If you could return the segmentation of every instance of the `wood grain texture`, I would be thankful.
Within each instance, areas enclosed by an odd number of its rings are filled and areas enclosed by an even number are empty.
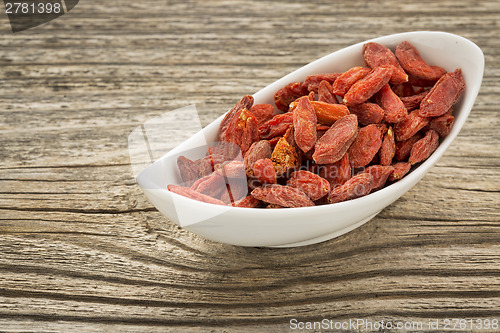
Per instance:
[[[34,29],[12,35],[5,16],[0,22],[0,331],[249,332],[288,332],[292,317],[302,321],[365,319],[373,321],[425,321],[449,318],[500,318],[500,99],[500,45],[499,36],[500,5],[499,1],[344,1],[330,2],[308,1],[90,1],[82,1],[67,15]],[[129,164],[127,138],[132,130],[147,120],[179,107],[196,104],[204,126],[229,109],[243,94],[251,94],[293,70],[332,51],[376,36],[414,30],[442,30],[469,38],[481,47],[487,59],[483,84],[468,122],[443,157],[418,185],[368,223],[339,238],[311,246],[287,249],[243,248],[210,242],[177,227],[158,213],[135,184]]]

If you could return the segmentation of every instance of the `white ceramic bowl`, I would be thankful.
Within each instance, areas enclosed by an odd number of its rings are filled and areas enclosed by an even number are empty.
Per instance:
[[[274,92],[289,83],[304,80],[308,75],[329,72],[341,72],[357,65],[364,65],[361,49],[364,43],[371,41],[380,43],[394,50],[398,43],[407,40],[417,47],[421,54],[430,64],[442,66],[448,71],[461,67],[466,83],[465,92],[455,107],[455,122],[450,133],[441,143],[437,150],[424,162],[399,181],[378,191],[363,197],[341,203],[312,207],[277,209],[257,209],[226,207],[195,201],[167,191],[166,186],[170,179],[178,179],[176,158],[171,158],[200,145],[204,140],[213,141],[223,116],[214,121],[193,137],[186,141],[145,169],[136,179],[146,195],[161,213],[185,229],[214,241],[243,246],[286,247],[308,245],[339,236],[360,226],[372,218],[414,186],[439,159],[457,135],[464,124],[472,108],[481,84],[484,67],[484,56],[479,47],[463,37],[443,32],[427,32],[423,31],[396,34],[365,41],[327,55],[285,76],[254,94],[255,103],[273,103]]]

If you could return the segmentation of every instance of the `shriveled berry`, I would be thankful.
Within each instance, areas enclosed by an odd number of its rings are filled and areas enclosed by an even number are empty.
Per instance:
[[[402,178],[410,171],[411,167],[411,163],[407,162],[399,162],[392,165],[394,169],[393,170],[388,179],[390,181],[394,181],[398,180]]]
[[[316,128],[317,120],[316,111],[307,97],[301,97],[296,107],[294,108],[293,113],[294,138],[297,145],[303,152],[307,152],[313,148],[316,142],[317,136]]]
[[[403,41],[397,46],[395,54],[401,65],[407,73],[424,79],[430,80],[437,79],[444,75],[446,72],[443,68],[436,66],[431,66],[424,61],[419,52],[411,43],[407,41]]]
[[[252,144],[252,145],[249,149],[244,156],[244,161],[246,173],[249,177],[253,175],[253,166],[256,161],[260,159],[269,158],[271,157],[272,150],[269,141],[265,140],[261,140]]]
[[[450,114],[444,114],[444,115],[434,118],[433,117],[429,124],[429,129],[433,129],[434,130],[438,133],[440,137],[444,138],[445,137],[450,133],[452,125],[453,125],[454,121],[454,117]]]
[[[350,113],[357,115],[359,124],[363,126],[379,123],[384,119],[384,111],[378,104],[374,103],[370,103],[366,102],[368,103],[363,103],[355,105],[349,106]]]
[[[224,205],[226,204],[222,201],[211,197],[193,190],[190,188],[177,185],[167,185],[167,189],[171,192],[181,195],[188,198],[207,203],[215,204],[220,205]]]
[[[348,115],[336,121],[324,135],[316,142],[315,149],[313,156],[314,161],[319,164],[327,164],[334,163],[343,157],[356,137],[358,132],[357,115]]]
[[[386,84],[388,83],[394,70],[394,66],[380,66],[373,69],[366,76],[361,79],[357,81],[352,85],[344,96],[343,102],[348,106],[358,104],[365,102],[382,88]]]
[[[400,65],[394,53],[389,49],[385,46],[374,42],[370,42],[363,45],[362,53],[366,64],[371,68],[373,68],[384,65],[390,65],[395,66],[395,70],[392,74],[390,81],[391,84],[399,84],[408,81],[408,76]]]
[[[292,173],[288,181],[287,180],[287,185],[297,188],[303,191],[310,199],[314,201],[319,199],[326,195],[330,190],[330,183],[325,179],[314,173],[304,170],[300,170]]]
[[[395,137],[397,141],[403,141],[408,139],[413,136],[419,131],[426,126],[429,122],[429,118],[425,118],[420,116],[418,110],[414,110],[409,114],[400,122],[394,126]]]
[[[384,110],[384,120],[389,123],[397,123],[401,121],[408,114],[406,108],[400,98],[394,93],[389,85],[385,84],[380,90],[377,95],[377,99],[378,103]]]
[[[319,101],[312,101],[311,104],[315,111],[317,117],[317,121],[322,124],[331,125],[341,118],[349,114],[349,110],[346,105],[338,104],[332,104]]]
[[[235,104],[235,106],[228,112],[220,123],[218,132],[217,137],[217,141],[224,141],[225,133],[229,125],[232,120],[241,110],[245,109],[249,110],[252,106],[254,102],[253,96],[245,95],[239,102]]]
[[[413,165],[417,163],[421,162],[427,159],[437,148],[439,144],[439,136],[437,132],[433,130],[429,130],[424,137],[415,143],[412,148],[410,153],[409,162]]]
[[[275,115],[274,117],[266,122],[258,128],[259,134],[260,139],[268,140],[272,138],[284,135],[289,127],[293,125],[293,113],[289,112],[288,113],[280,114]]]
[[[306,86],[309,92],[313,92],[317,93],[319,91],[319,87],[322,81],[325,81],[331,84],[337,79],[340,74],[341,73],[324,73],[322,74],[318,74],[307,76],[304,82],[304,86]]]
[[[448,73],[441,77],[421,102],[419,111],[419,115],[423,117],[435,117],[440,116],[448,112],[449,109],[458,101],[465,89],[465,81],[461,69],[458,69],[453,72]]]
[[[255,105],[254,105],[249,109],[252,114],[256,117],[258,126],[259,127],[269,120],[272,119],[274,112],[274,108],[272,105],[268,104],[257,104]]]
[[[382,188],[384,186],[388,179],[391,173],[393,172],[394,168],[393,166],[372,165],[368,167],[362,172],[371,174],[373,177],[372,190],[370,191],[375,191]]]
[[[338,104],[338,101],[336,97],[332,92],[332,88],[329,82],[325,80],[324,80],[319,84],[318,93],[318,101],[326,103],[334,104]]]
[[[251,193],[252,196],[257,199],[266,202],[266,203],[279,205],[285,207],[301,207],[314,206],[314,204],[305,193],[298,189],[290,186],[279,185],[277,184],[273,184],[271,185],[267,185],[256,188]]]
[[[276,172],[274,166],[273,162],[268,158],[258,160],[254,163],[253,170],[254,175],[261,184],[273,184],[277,182]]]
[[[294,82],[287,85],[276,92],[274,96],[275,106],[280,110],[287,112],[289,108],[290,103],[291,103],[298,98],[302,96],[308,95],[309,92],[307,88],[307,85],[302,82]]]
[[[379,155],[380,163],[382,166],[386,166],[390,165],[395,154],[396,148],[395,142],[394,133],[391,127],[389,127],[385,135],[380,148]]]
[[[337,187],[333,188],[328,195],[328,203],[335,203],[344,201],[360,197],[366,195],[371,191],[374,178],[371,174],[367,173],[362,173],[352,177],[342,185]]]
[[[364,127],[360,129],[358,134],[356,138],[350,147],[348,151],[350,162],[353,168],[363,167],[370,163],[380,149],[382,142],[382,135],[380,129],[376,125],[372,124]]]
[[[300,158],[296,149],[291,145],[288,142],[284,137],[280,138],[273,151],[271,157],[272,162],[273,162],[277,177],[281,177],[283,175],[296,168],[300,165]]]
[[[340,75],[335,81],[332,85],[332,92],[337,95],[344,97],[344,96],[354,83],[361,79],[370,73],[370,69],[365,67],[361,67],[357,66],[358,67],[353,67]]]

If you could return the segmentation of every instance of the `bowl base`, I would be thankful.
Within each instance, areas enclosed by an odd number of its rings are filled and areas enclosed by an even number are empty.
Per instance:
[[[378,213],[372,215],[365,219],[353,225],[351,225],[343,229],[318,237],[298,242],[287,244],[272,246],[264,246],[271,248],[283,248],[296,247],[310,245],[326,241],[340,236],[357,228],[370,220],[376,216],[380,212],[376,212]]]

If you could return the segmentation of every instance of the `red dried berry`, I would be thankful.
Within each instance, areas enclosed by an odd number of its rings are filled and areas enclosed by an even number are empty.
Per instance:
[[[348,151],[349,156],[351,165],[354,168],[363,167],[370,163],[380,149],[382,142],[382,134],[380,130],[377,126],[372,124],[367,126],[360,129],[358,134],[356,138],[350,147]]]
[[[403,141],[408,139],[413,136],[419,131],[426,126],[429,122],[429,118],[425,118],[420,116],[418,110],[414,110],[409,114],[400,122],[394,126],[395,137],[397,141]]]
[[[411,43],[407,41],[403,41],[397,46],[395,54],[401,65],[407,73],[424,79],[430,80],[437,79],[444,75],[446,72],[443,68],[436,66],[431,66],[424,61],[419,52]]]
[[[362,51],[365,62],[370,68],[374,68],[380,66],[386,65],[390,65],[395,66],[394,72],[392,74],[390,81],[391,84],[399,84],[408,81],[408,76],[400,65],[395,55],[391,50],[384,46],[378,43],[370,42],[363,45]]]
[[[274,98],[276,107],[280,110],[287,112],[290,104],[298,98],[302,96],[308,95],[309,92],[307,88],[307,85],[301,82],[295,82],[287,85],[275,93]]]
[[[417,163],[421,162],[427,159],[437,148],[439,144],[439,136],[437,132],[433,130],[429,130],[424,137],[415,143],[412,148],[410,153],[409,162],[413,165]]]
[[[268,140],[272,138],[284,135],[289,127],[293,125],[293,113],[289,112],[288,113],[275,115],[273,118],[269,120],[259,127],[258,132],[259,130],[259,136],[261,140],[263,139]]]
[[[411,167],[411,163],[407,162],[399,162],[392,165],[394,169],[393,170],[388,179],[390,181],[394,181],[398,180],[402,178],[410,171]]]
[[[273,162],[268,158],[258,160],[254,163],[253,170],[254,175],[261,184],[273,184],[277,182],[276,172],[274,166]]]
[[[313,156],[314,161],[319,164],[327,164],[334,163],[341,159],[348,149],[356,137],[358,130],[357,115],[348,115],[335,122],[325,134],[316,142],[315,149]]]
[[[369,68],[361,67],[353,67],[340,75],[335,81],[332,85],[332,92],[337,95],[344,97],[344,96],[354,83],[363,78],[371,71]]]
[[[297,145],[304,153],[312,149],[316,143],[317,135],[316,129],[317,119],[315,110],[308,98],[304,97],[299,99],[298,105],[294,108],[293,113],[294,138]]]
[[[288,181],[287,180],[287,185],[297,188],[304,192],[311,200],[315,201],[321,198],[327,194],[330,190],[330,183],[325,179],[314,173],[304,170],[300,170],[292,173]]]
[[[386,134],[384,136],[381,147],[380,148],[379,154],[380,164],[383,166],[387,166],[391,165],[393,157],[394,157],[396,151],[396,147],[395,142],[394,133],[391,127],[389,127]]]
[[[190,188],[177,185],[167,185],[167,189],[171,192],[181,195],[188,198],[207,203],[215,204],[220,205],[224,205],[226,204],[222,201],[211,197],[195,191]]]
[[[349,89],[345,95],[343,101],[347,106],[358,104],[365,102],[382,88],[386,84],[387,84],[394,70],[394,66],[381,66],[375,68],[371,70],[369,74],[354,83]]]
[[[259,187],[255,189],[250,194],[257,199],[268,203],[273,204],[279,205],[285,207],[301,207],[314,206],[314,204],[305,193],[298,189],[288,186],[275,184],[271,185],[267,185]]]
[[[440,78],[421,102],[419,111],[419,115],[423,117],[435,117],[440,116],[448,112],[449,109],[458,101],[465,89],[465,81],[463,77],[461,69],[458,69],[453,72],[448,73]]]
[[[371,191],[374,178],[371,174],[367,173],[362,173],[352,177],[342,185],[332,189],[328,195],[328,203],[335,203],[344,201],[360,197],[366,195]]]

